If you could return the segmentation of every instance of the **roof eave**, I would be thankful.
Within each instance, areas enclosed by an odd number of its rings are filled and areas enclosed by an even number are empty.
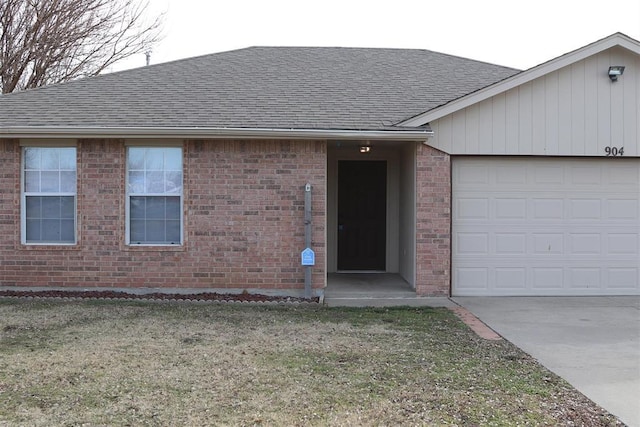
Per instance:
[[[329,139],[352,140],[385,140],[408,141],[424,141],[433,135],[433,131],[429,127],[415,128],[404,128],[396,130],[353,130],[331,129],[291,129],[269,128],[209,128],[159,127],[71,127],[46,126],[30,126],[26,127],[0,127],[0,137],[9,138],[51,138],[55,139],[64,138],[125,138],[130,139],[163,138],[223,139],[234,138],[269,139]]]

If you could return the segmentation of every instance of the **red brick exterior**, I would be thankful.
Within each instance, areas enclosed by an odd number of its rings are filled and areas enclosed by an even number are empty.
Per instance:
[[[417,149],[416,170],[416,246],[417,259],[416,264],[416,291],[418,295],[429,296],[450,296],[451,232],[451,168],[450,155],[420,143]]]
[[[326,143],[322,141],[232,141],[228,140],[188,141],[184,142],[184,244],[180,247],[156,247],[126,246],[125,241],[125,143],[120,140],[78,140],[78,189],[77,212],[78,245],[69,246],[22,245],[20,233],[20,160],[21,152],[18,140],[0,140],[0,286],[205,288],[266,289],[290,293],[304,289],[304,269],[300,265],[300,252],[304,247],[304,186],[308,181],[313,187],[313,247],[317,255],[312,280],[314,288],[324,287],[326,274],[325,234],[326,214]]]

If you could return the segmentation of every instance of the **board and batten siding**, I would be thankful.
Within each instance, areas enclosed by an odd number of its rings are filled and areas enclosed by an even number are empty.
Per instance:
[[[435,134],[427,143],[433,147],[450,154],[593,156],[604,156],[606,147],[624,148],[624,156],[640,156],[640,56],[621,47],[614,47],[572,64],[429,123]],[[611,82],[608,76],[609,65],[623,65],[627,68],[617,82]]]

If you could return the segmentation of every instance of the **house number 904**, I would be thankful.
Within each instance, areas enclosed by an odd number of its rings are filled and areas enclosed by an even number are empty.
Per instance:
[[[623,156],[624,154],[624,147],[611,147],[609,146],[604,149],[606,156]]]

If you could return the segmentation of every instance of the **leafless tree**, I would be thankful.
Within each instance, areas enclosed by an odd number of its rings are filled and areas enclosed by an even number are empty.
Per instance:
[[[6,93],[98,74],[116,62],[147,50],[160,39],[162,14],[148,21],[145,15],[148,7],[148,1],[141,3],[136,0],[0,0],[0,81],[2,93]]]

